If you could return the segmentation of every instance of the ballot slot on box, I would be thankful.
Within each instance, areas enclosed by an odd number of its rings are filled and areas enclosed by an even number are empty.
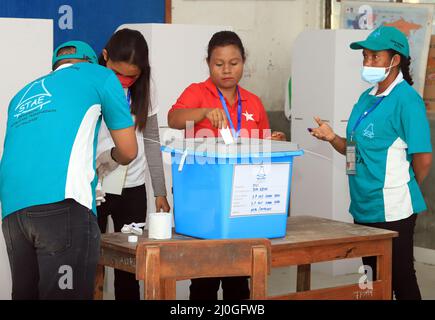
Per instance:
[[[230,145],[225,144],[221,138],[207,138],[203,139],[188,139],[172,141],[161,149],[171,154],[173,186],[175,231],[189,236],[208,239],[247,238],[259,237],[276,238],[285,236],[290,196],[293,158],[302,155],[303,151],[294,143],[242,138]]]

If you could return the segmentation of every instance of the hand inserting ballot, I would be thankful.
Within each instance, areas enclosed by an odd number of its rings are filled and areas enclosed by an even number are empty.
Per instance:
[[[228,127],[227,120],[224,109],[215,108],[211,109],[204,108],[204,113],[205,111],[204,117],[208,119],[211,123],[213,127],[220,129]]]

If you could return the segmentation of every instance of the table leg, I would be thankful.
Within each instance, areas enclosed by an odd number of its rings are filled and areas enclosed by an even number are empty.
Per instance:
[[[382,300],[392,300],[392,239],[388,239],[383,241],[383,254],[377,257],[377,280],[381,280],[383,284],[382,289]]]
[[[98,264],[97,266],[95,283],[94,294],[94,300],[103,300],[104,279],[104,265]]]
[[[176,280],[172,279],[164,279],[163,281],[162,279],[160,283],[161,287],[161,299],[164,300],[176,300]]]
[[[298,265],[297,270],[297,286],[296,290],[297,292],[308,291],[311,289],[311,266],[310,264],[307,264],[303,265]]]

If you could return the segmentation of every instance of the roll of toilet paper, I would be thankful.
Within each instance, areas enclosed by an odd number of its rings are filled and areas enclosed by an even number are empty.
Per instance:
[[[170,239],[172,235],[172,213],[167,213],[162,212],[158,213],[148,213],[148,237],[151,239]]]

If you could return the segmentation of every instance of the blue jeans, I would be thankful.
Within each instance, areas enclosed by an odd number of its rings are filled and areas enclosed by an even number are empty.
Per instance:
[[[30,207],[18,211],[6,217],[2,223],[3,234],[5,238],[12,276],[12,299],[16,300],[53,299],[93,299],[96,270],[99,257],[100,233],[96,216],[88,209],[69,198],[61,202]]]

